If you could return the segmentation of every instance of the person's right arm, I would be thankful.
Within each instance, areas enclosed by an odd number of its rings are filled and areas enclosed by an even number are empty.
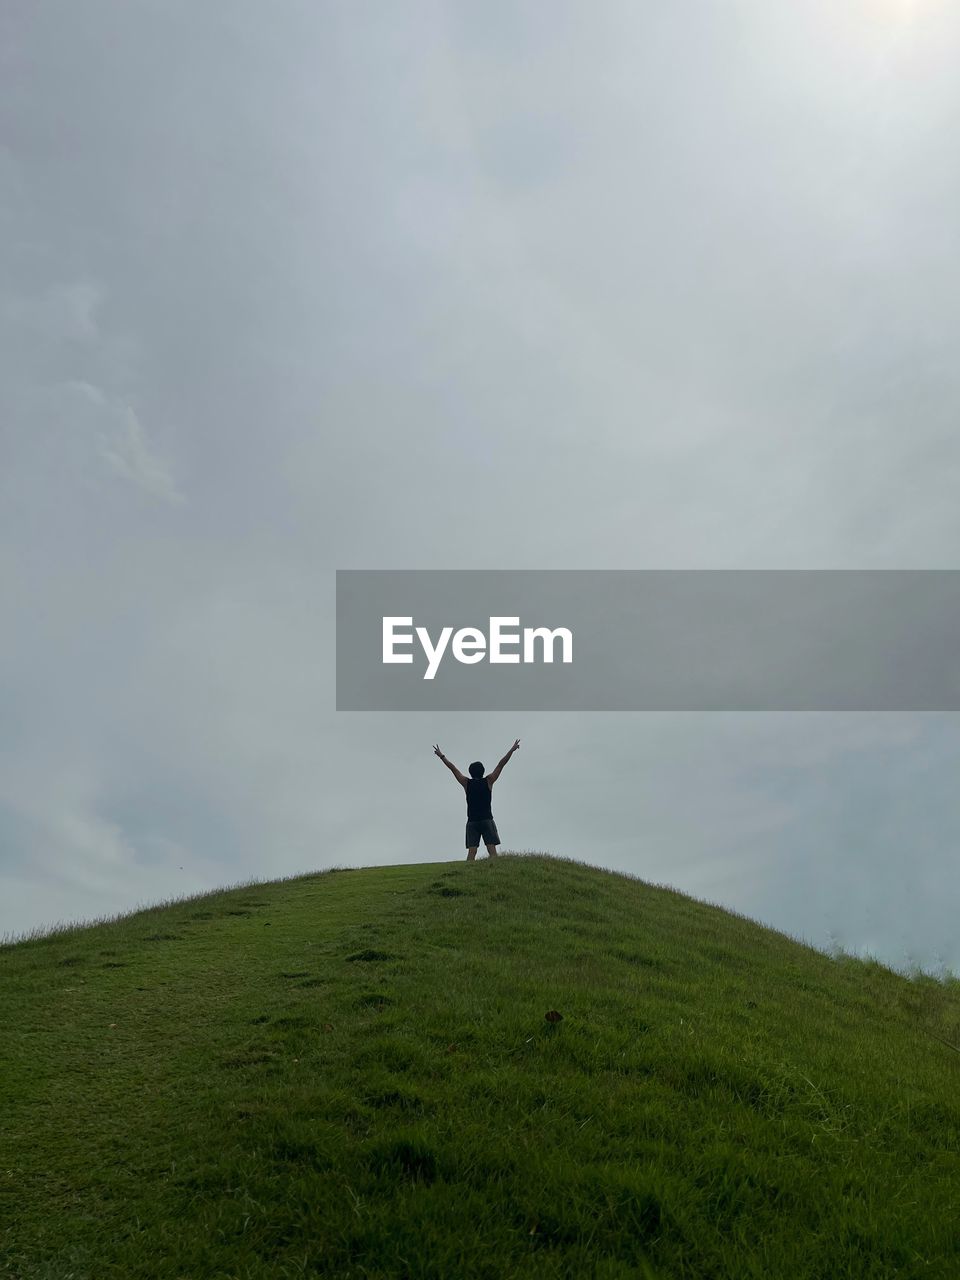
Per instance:
[[[515,751],[519,750],[521,740],[517,739],[511,748],[499,762],[494,771],[487,776],[487,782],[491,788],[499,777],[501,772],[512,756]]]

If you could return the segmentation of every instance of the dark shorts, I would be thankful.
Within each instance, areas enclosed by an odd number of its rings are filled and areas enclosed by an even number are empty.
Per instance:
[[[490,818],[477,820],[468,819],[466,823],[465,842],[465,847],[469,848],[478,847],[481,843],[495,845],[500,843],[500,837],[494,819]]]

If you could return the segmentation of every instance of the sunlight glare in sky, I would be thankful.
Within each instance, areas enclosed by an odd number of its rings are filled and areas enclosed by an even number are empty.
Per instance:
[[[957,42],[956,12],[943,0],[852,0],[847,5],[825,4],[819,8],[820,19],[827,23],[831,34],[844,58],[851,58],[865,67],[872,64],[872,75],[886,79],[907,77],[911,79],[935,77],[948,70]]]
[[[932,14],[941,7],[941,0],[869,0],[865,7],[874,20],[900,23],[913,21]]]

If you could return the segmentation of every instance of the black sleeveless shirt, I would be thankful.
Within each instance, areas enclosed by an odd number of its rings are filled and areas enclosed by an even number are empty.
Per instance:
[[[491,801],[492,797],[491,789],[485,778],[476,779],[471,777],[466,781],[467,814],[469,820],[491,819],[492,815]]]

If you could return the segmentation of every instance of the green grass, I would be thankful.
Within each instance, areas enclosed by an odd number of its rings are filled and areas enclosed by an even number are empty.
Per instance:
[[[345,870],[244,886],[1,947],[0,1275],[25,1280],[253,1280],[307,1276],[457,1280],[482,1277],[731,1278],[957,1277],[960,1273],[960,1040],[960,981],[901,975],[874,962],[829,956],[732,913],[623,875],[544,856],[502,856],[498,860]]]

